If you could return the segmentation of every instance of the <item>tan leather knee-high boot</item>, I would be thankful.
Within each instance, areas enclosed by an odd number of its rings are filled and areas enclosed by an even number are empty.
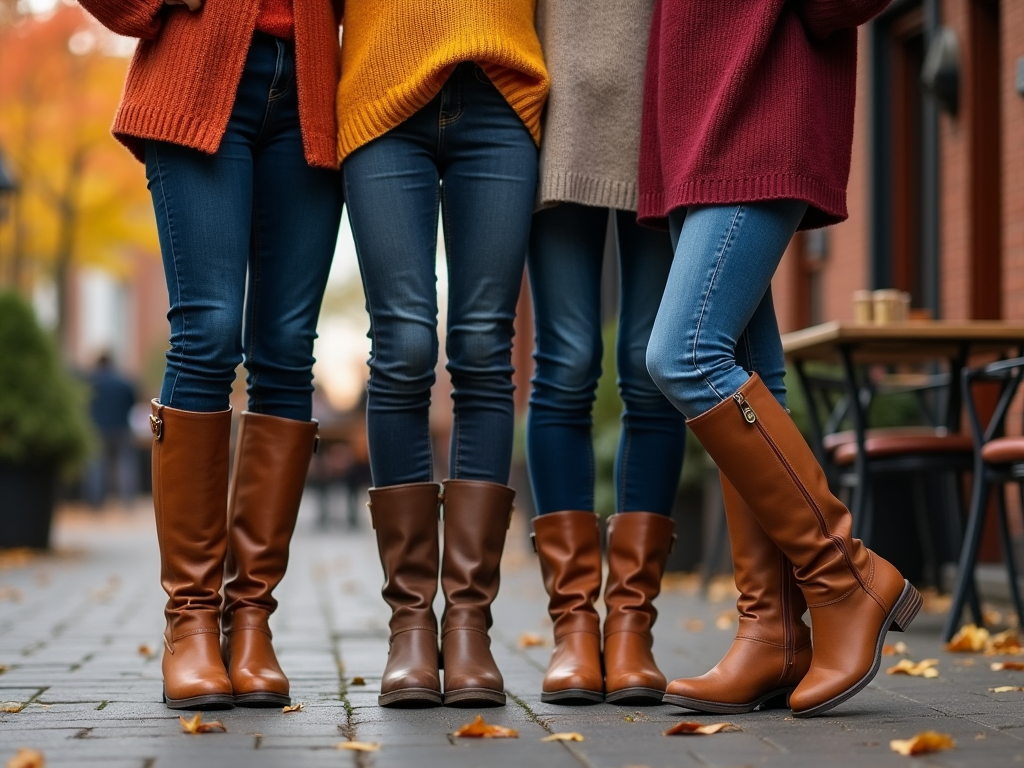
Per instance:
[[[893,566],[852,537],[852,515],[830,492],[825,475],[791,418],[755,374],[729,399],[687,422],[713,459],[749,505],[763,529],[794,564],[794,574],[810,610],[814,652],[809,670],[789,699],[795,717],[818,715],[849,699],[868,684],[879,668],[884,637],[888,629],[905,630],[921,607],[922,598]]]
[[[806,610],[805,600],[794,579],[792,564],[763,530],[751,510],[726,477],[721,478],[730,537],[736,585],[740,593],[737,603],[739,624],[734,641],[718,665],[701,677],[673,680],[668,686],[664,702],[704,712],[733,714],[750,712],[758,707],[786,707],[790,694],[806,673],[811,661],[811,632],[801,618]]]
[[[437,592],[439,569],[439,529],[440,485],[433,483],[413,483],[371,489],[369,505],[385,579],[382,595],[392,610],[388,658],[382,680],[379,701],[380,706],[403,707],[435,706],[442,704],[437,622],[432,605]]]
[[[154,506],[161,564],[161,583],[169,598],[165,607],[165,647],[162,664],[165,703],[171,709],[221,709],[233,707],[232,687],[221,656],[220,639],[221,590],[226,544],[226,514],[231,410],[202,414],[169,408],[153,400],[150,420],[154,435],[152,462]]]
[[[444,704],[458,706],[489,706],[504,705],[506,700],[502,676],[493,659],[488,632],[492,624],[491,605],[498,593],[500,578],[500,562],[513,508],[514,490],[506,486],[489,482],[446,479],[444,483],[444,549],[442,557],[441,584],[445,599],[441,644],[444,667]]]
[[[577,511],[559,511],[538,516],[533,521],[535,547],[538,554],[545,588],[549,596],[549,612],[554,624],[554,647],[542,686],[541,701],[551,703],[600,702],[604,700],[604,685],[601,661],[600,619],[594,604],[600,593],[602,572],[599,518],[593,512]]]
[[[314,421],[299,421],[246,411],[241,416],[228,504],[228,548],[226,564],[225,605],[222,622],[226,659],[237,706],[286,706],[291,703],[289,682],[277,661],[268,620],[278,605],[272,593],[285,574],[291,541],[310,461],[317,441],[318,424]]]
[[[651,631],[657,616],[653,602],[660,592],[661,582],[674,539],[674,522],[669,516],[654,513],[630,511],[616,514],[609,519],[607,552],[609,569],[604,598],[607,610],[604,628],[605,701],[638,704],[660,704],[666,688],[666,679],[657,666],[652,653],[653,639]]]

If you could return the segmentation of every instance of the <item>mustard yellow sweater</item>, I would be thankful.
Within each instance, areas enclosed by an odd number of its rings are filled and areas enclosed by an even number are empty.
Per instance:
[[[339,160],[406,120],[434,98],[456,65],[467,60],[479,64],[528,128],[535,141],[539,142],[541,115],[550,83],[534,24],[535,0],[346,0],[342,42],[342,68],[337,103]]]

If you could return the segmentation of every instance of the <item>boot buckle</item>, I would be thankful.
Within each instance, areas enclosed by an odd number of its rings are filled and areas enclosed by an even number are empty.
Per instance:
[[[535,532],[530,532],[530,539],[533,549],[534,553],[538,553],[538,551]]]
[[[156,441],[160,441],[162,439],[163,429],[163,420],[153,414],[149,415],[150,427]]]

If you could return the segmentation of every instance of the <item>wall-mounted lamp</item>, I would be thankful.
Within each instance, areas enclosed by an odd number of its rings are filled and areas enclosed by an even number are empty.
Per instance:
[[[942,109],[952,115],[957,114],[959,98],[959,79],[960,73],[958,40],[956,34],[951,28],[941,26],[936,29],[927,50],[921,74],[921,81],[925,90],[935,97]]]

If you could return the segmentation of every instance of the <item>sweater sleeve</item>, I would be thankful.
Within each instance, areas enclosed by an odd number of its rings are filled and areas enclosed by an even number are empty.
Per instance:
[[[889,4],[890,0],[800,0],[799,7],[805,24],[813,36],[823,39],[841,29],[854,28],[865,23],[881,12]]]
[[[156,37],[161,25],[159,14],[164,5],[163,0],[79,0],[82,6],[102,24],[115,33],[130,37],[149,39]]]

